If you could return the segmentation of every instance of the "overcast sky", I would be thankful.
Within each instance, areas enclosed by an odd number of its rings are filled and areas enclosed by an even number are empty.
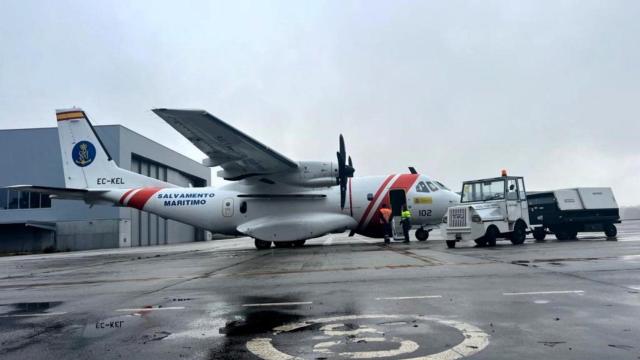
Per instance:
[[[81,106],[96,124],[121,124],[199,161],[205,156],[149,110],[154,107],[203,108],[294,160],[334,160],[340,132],[345,138],[359,176],[403,172],[409,165],[458,189],[463,180],[498,175],[501,168],[507,168],[512,175],[523,175],[530,190],[583,186],[612,186],[620,205],[640,205],[640,1],[290,1],[166,1],[0,1],[0,128],[55,127],[54,108]]]

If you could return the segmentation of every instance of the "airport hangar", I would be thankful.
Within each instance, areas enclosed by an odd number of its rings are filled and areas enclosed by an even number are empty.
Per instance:
[[[57,128],[41,128],[0,130],[0,253],[35,252],[55,250],[60,251],[159,245],[206,240],[211,237],[208,232],[188,225],[134,209],[107,205],[90,206],[81,201],[69,200],[50,200],[47,195],[9,190],[3,187],[11,185],[24,184],[65,187]],[[94,126],[106,148],[120,167],[181,186],[203,187],[210,185],[211,173],[209,168],[120,125]]]

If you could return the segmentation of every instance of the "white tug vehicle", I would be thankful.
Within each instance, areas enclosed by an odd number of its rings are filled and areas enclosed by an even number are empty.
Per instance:
[[[458,241],[473,241],[480,246],[495,246],[497,238],[510,239],[513,245],[523,244],[530,223],[528,205],[524,181],[523,177],[507,176],[506,170],[502,170],[502,177],[468,181],[464,181],[458,206],[449,207],[443,221],[446,231],[446,243],[449,248],[454,248]]]

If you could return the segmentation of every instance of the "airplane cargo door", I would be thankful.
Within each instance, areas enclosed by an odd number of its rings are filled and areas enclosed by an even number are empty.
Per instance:
[[[402,207],[406,204],[406,195],[404,190],[400,189],[390,190],[389,195],[391,204],[392,216],[400,216],[402,211]]]
[[[392,215],[392,228],[393,236],[394,240],[404,240],[404,236],[400,222],[401,218],[401,214],[403,206],[406,205],[406,194],[404,190],[401,189],[389,190],[389,197],[391,205]]]

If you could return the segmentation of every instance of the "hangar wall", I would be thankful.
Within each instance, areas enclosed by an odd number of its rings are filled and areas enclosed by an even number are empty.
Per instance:
[[[89,206],[80,201],[52,200],[38,194],[9,191],[2,187],[20,184],[43,185],[64,187],[64,182],[57,128],[0,130],[0,252],[34,252],[54,249],[59,251],[138,246],[148,246],[205,240],[206,234],[204,230],[133,209],[110,206]],[[120,167],[182,186],[207,186],[210,182],[210,169],[184,156],[122,126],[110,125],[95,127],[105,146]]]

